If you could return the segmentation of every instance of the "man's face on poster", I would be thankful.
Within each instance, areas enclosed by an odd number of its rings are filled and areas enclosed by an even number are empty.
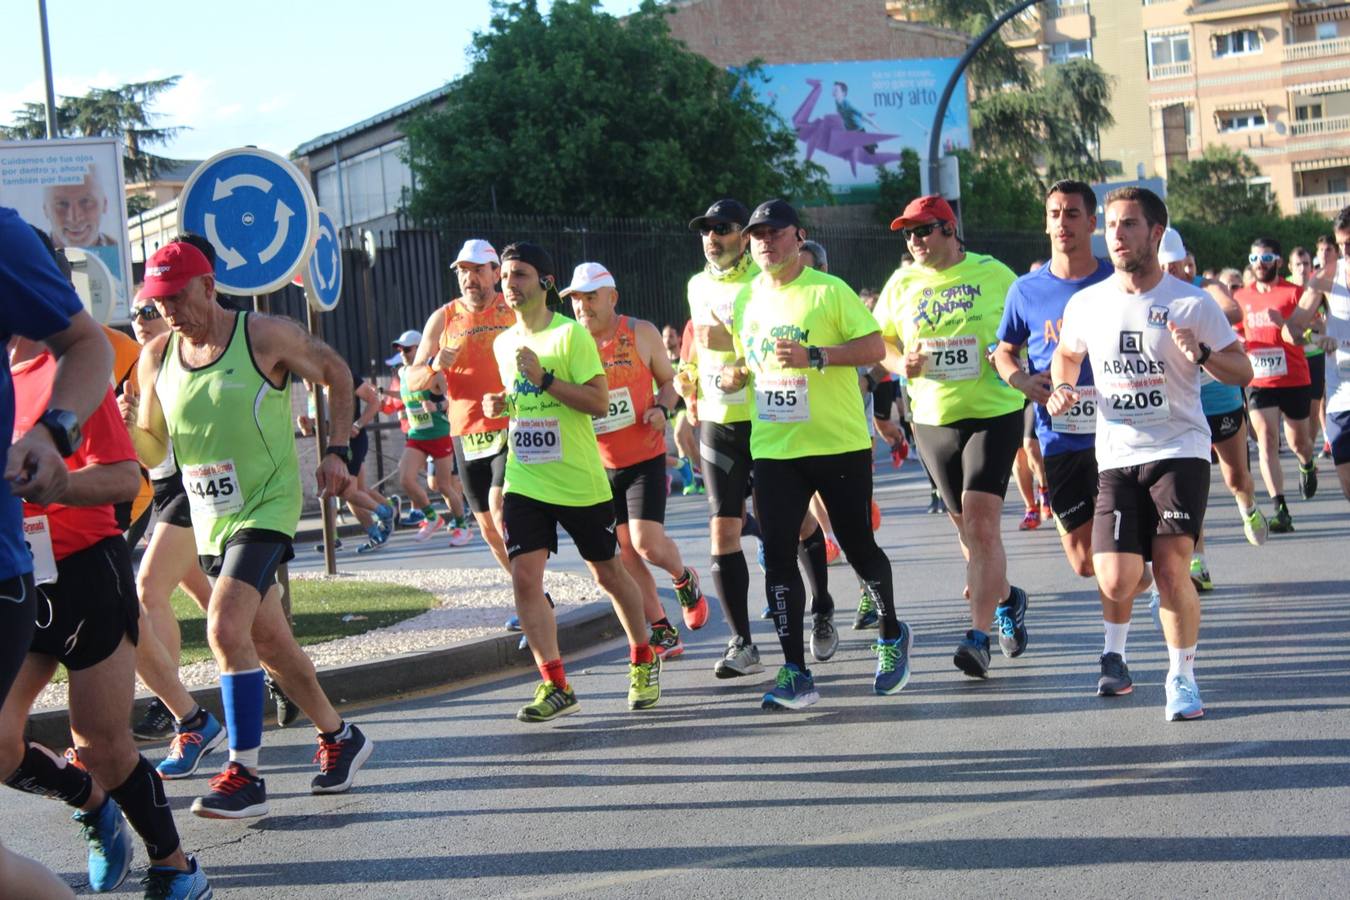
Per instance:
[[[81,183],[49,186],[44,193],[44,209],[52,226],[52,240],[57,247],[88,247],[97,245],[100,235],[100,221],[107,208],[106,196],[96,178],[90,173]]]

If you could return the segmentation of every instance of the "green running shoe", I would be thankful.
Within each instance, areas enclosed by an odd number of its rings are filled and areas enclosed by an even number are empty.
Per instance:
[[[537,685],[533,702],[521,708],[516,715],[517,720],[524,722],[541,722],[572,713],[579,709],[579,704],[571,687],[560,688],[550,681],[542,681]]]
[[[1259,509],[1254,507],[1251,513],[1243,517],[1243,523],[1244,533],[1248,542],[1255,546],[1261,546],[1266,542],[1269,531],[1269,526],[1266,518]]]
[[[1292,520],[1286,504],[1278,504],[1275,509],[1275,513],[1268,521],[1268,532],[1278,534],[1291,533],[1295,531]]]
[[[1190,568],[1190,579],[1199,592],[1208,592],[1213,590],[1214,586],[1203,557],[1199,555],[1194,555],[1191,561]]]
[[[655,706],[660,697],[660,682],[661,658],[654,655],[650,663],[630,664],[630,686],[628,694],[629,710],[644,710]]]

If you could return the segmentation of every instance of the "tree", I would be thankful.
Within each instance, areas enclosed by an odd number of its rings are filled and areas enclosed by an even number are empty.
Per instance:
[[[493,210],[508,213],[684,218],[721,196],[738,196],[749,204],[775,195],[816,202],[829,200],[821,167],[798,162],[795,134],[747,88],[746,79],[757,77],[757,66],[733,75],[694,53],[670,35],[663,8],[652,0],[622,21],[599,10],[598,0],[555,0],[546,17],[535,0],[493,0],[491,26],[472,40],[472,69],[452,86],[444,108],[412,117],[402,125],[409,140],[408,158],[418,186],[410,207],[415,217],[432,223],[445,212]]]
[[[877,221],[887,226],[909,201],[919,196],[921,187],[920,168],[920,159],[917,152],[911,148],[903,148],[897,169],[893,170],[884,165],[877,166],[878,184],[878,197],[874,208]]]
[[[1183,163],[1168,179],[1168,206],[1171,217],[1217,226],[1243,217],[1279,216],[1278,206],[1267,190],[1254,188],[1249,182],[1262,174],[1252,159],[1239,151],[1219,145],[1208,145],[1199,158]]]

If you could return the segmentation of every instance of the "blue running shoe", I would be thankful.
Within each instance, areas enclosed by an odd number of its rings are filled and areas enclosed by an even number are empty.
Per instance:
[[[84,838],[89,846],[88,872],[91,889],[96,892],[110,892],[120,886],[127,876],[131,864],[133,852],[130,830],[120,809],[111,797],[106,797],[104,804],[93,813],[77,812],[71,817],[80,825]]]
[[[1169,677],[1165,686],[1166,697],[1165,720],[1170,721],[1190,720],[1203,717],[1204,711],[1197,685],[1193,677],[1177,674]]]
[[[1026,591],[1012,585],[1010,598],[1000,603],[996,610],[995,618],[999,628],[999,641],[1002,652],[1008,658],[1015,658],[1021,655],[1026,648],[1028,637],[1024,622],[1028,601]]]
[[[162,779],[169,780],[185,778],[194,774],[204,756],[224,742],[226,735],[224,728],[212,714],[204,711],[206,717],[205,722],[200,728],[177,731],[171,743],[168,756],[158,764],[156,768]]]
[[[775,687],[763,697],[762,708],[767,710],[790,709],[795,710],[802,709],[819,701],[819,695],[814,686],[813,678],[809,671],[800,669],[795,664],[788,664],[781,667],[777,675]]]
[[[191,868],[187,872],[168,867],[151,866],[141,883],[144,888],[144,897],[159,900],[211,900],[213,892],[210,884],[193,855],[187,854],[187,860]]]
[[[889,641],[880,639],[874,644],[878,659],[874,685],[875,693],[879,695],[892,695],[901,691],[906,685],[910,676],[910,653],[913,641],[912,631],[906,623],[900,622],[901,635],[897,638]]]
[[[504,626],[507,631],[514,632],[518,632],[522,631],[519,618],[517,615],[511,615],[505,622]]]
[[[765,547],[762,539],[758,541],[757,558],[757,564],[762,574],[767,574],[766,565]]]
[[[412,509],[411,511],[403,515],[401,522],[401,526],[414,527],[419,526],[424,523],[426,518],[424,513],[418,509]]]
[[[955,666],[969,676],[977,678],[986,678],[990,662],[990,641],[988,636],[977,630],[969,630],[955,652],[953,661]]]
[[[375,514],[383,526],[386,533],[391,532],[395,526],[395,511],[392,506],[380,504],[375,510]]]

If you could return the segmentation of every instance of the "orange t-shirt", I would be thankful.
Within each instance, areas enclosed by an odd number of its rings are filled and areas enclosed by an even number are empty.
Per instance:
[[[141,350],[141,345],[133,338],[107,325],[102,326],[115,354],[111,378],[114,388],[120,388],[134,373]]]
[[[444,306],[444,325],[440,339],[440,347],[460,346],[454,365],[446,372],[449,403],[448,413],[452,435],[499,431],[508,428],[508,417],[488,418],[482,412],[482,399],[485,394],[503,392],[503,386],[493,351],[493,343],[498,335],[516,323],[515,313],[499,293],[483,312],[474,312],[460,297]]]
[[[609,414],[594,421],[601,458],[606,468],[619,469],[647,461],[666,452],[664,430],[654,429],[644,422],[644,416],[654,403],[653,378],[650,368],[640,357],[632,318],[620,315],[614,335],[603,342],[596,341],[609,385]]]

